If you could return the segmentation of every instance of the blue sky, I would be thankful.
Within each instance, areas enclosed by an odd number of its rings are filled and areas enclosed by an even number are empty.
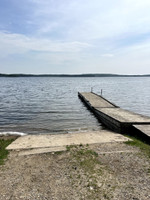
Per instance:
[[[70,74],[75,73],[107,73],[130,74],[150,74],[150,0],[95,0],[10,0],[0,0],[0,73],[32,73],[37,74],[48,73],[53,74],[66,73]]]

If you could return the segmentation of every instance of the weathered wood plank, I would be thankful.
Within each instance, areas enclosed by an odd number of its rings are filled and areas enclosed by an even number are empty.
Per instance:
[[[81,93],[79,93],[79,96],[83,98],[93,107],[103,108],[107,108],[107,107],[109,108],[116,107],[115,105],[102,97],[97,95],[93,93],[85,92]]]
[[[147,117],[130,111],[119,108],[113,108],[115,109],[109,108],[96,108],[96,110],[100,111],[106,115],[107,115],[112,118],[120,122],[126,123],[137,124],[141,124],[139,123],[146,124],[150,124],[150,117]]]
[[[132,125],[141,132],[146,134],[146,135],[150,137],[150,125]]]

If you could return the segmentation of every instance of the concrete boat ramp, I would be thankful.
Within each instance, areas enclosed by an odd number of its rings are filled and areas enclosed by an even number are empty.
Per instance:
[[[88,107],[97,117],[102,123],[110,129],[117,132],[122,133],[127,133],[138,134],[138,136],[142,137],[148,142],[150,142],[150,117],[145,116],[126,110],[120,108],[106,99],[94,93],[89,92],[85,92],[83,93],[78,93],[78,95],[81,99]]]
[[[61,134],[57,134],[53,135],[49,134],[45,135],[28,135],[20,137],[17,139],[7,147],[7,151],[8,150],[18,151],[18,155],[27,155],[43,153],[51,152],[64,151],[66,150],[66,145],[93,144],[119,142],[124,142],[129,140],[129,139],[120,134],[105,130],[100,130],[102,131],[84,132],[77,133]]]

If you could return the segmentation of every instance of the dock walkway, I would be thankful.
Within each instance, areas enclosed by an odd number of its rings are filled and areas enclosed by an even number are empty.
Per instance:
[[[88,107],[98,118],[102,123],[110,129],[117,132],[122,133],[128,132],[137,133],[149,140],[150,140],[150,117],[144,116],[127,110],[120,108],[106,99],[94,93],[88,92],[84,92],[82,93],[78,93],[78,95],[81,99]]]

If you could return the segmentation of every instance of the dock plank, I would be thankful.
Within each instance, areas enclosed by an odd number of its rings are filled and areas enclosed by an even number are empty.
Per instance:
[[[111,108],[96,108],[96,110],[97,110],[104,113],[106,115],[107,115],[112,118],[116,120],[121,122],[134,124],[139,123],[137,124],[141,123],[145,123],[143,124],[147,123],[150,124],[150,118],[136,113],[126,110],[119,108],[109,109]]]
[[[134,125],[134,127],[143,133],[145,133],[149,138],[150,136],[150,125]]]
[[[109,102],[103,98],[93,93],[85,92],[81,93],[79,93],[80,95],[86,99],[86,102],[87,100],[89,104],[93,107],[105,108],[106,107],[115,107],[115,105]]]

